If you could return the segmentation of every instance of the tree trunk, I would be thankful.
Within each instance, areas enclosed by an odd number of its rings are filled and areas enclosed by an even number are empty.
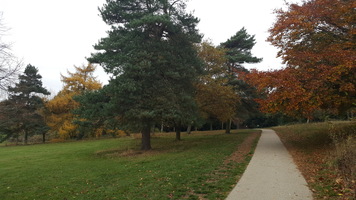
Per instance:
[[[224,122],[222,122],[221,125],[221,130],[225,129],[224,128]]]
[[[231,119],[229,119],[226,125],[226,131],[225,132],[226,134],[230,134],[231,132]]]
[[[191,134],[192,126],[193,125],[189,125],[187,129],[187,133],[190,134]]]
[[[175,130],[176,134],[176,140],[179,141],[181,140],[181,131],[180,127],[177,127],[175,128],[176,132]]]
[[[164,128],[163,122],[162,121],[161,126],[160,132],[162,133]]]
[[[24,144],[27,145],[28,143],[28,135],[27,131],[25,131],[24,138]]]
[[[150,125],[146,125],[142,130],[141,132],[142,136],[142,140],[141,149],[142,150],[146,151],[151,150],[150,137],[151,127]]]
[[[45,143],[46,139],[46,137],[45,139],[46,133],[43,133],[42,136],[42,143]]]
[[[213,123],[211,121],[210,126],[210,131],[213,131]]]

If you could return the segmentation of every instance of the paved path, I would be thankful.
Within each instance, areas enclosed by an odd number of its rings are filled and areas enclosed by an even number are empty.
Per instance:
[[[246,170],[238,183],[226,199],[229,200],[312,200],[312,196],[311,192],[308,188],[305,180],[297,168],[288,152],[274,131],[269,129],[264,129],[253,156]]]

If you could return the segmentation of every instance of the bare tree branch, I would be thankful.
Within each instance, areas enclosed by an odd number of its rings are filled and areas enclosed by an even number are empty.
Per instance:
[[[0,11],[0,91],[5,92],[3,91],[7,91],[7,88],[15,82],[23,63],[12,53],[11,48],[11,44],[7,43],[3,41],[3,38],[7,31],[9,30],[3,23],[2,13]]]

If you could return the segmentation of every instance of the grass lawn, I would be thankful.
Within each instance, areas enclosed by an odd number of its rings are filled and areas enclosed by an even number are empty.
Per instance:
[[[205,132],[194,132],[190,135],[182,135],[183,141],[174,141],[174,134],[157,134],[152,139],[152,146],[154,150],[147,152],[136,151],[140,145],[140,139],[132,137],[49,144],[25,146],[0,147],[0,199],[4,200],[35,199],[141,199],[198,199],[202,197],[209,199],[224,199],[242,174],[249,160],[256,145],[258,136],[254,140],[252,147],[243,157],[243,162],[226,162],[226,160],[248,136],[252,135],[253,130],[244,130],[225,135],[223,131]]]
[[[325,122],[323,123],[314,123],[275,127],[274,129],[280,137],[292,156],[307,181],[309,186],[313,192],[315,200],[321,200],[325,199],[332,200],[352,200],[356,199],[356,187],[355,183],[356,179],[356,122]]]

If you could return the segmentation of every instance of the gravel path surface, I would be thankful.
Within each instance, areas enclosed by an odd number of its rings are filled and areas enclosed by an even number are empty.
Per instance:
[[[312,200],[312,194],[307,185],[306,181],[297,168],[288,152],[274,131],[269,129],[263,129],[262,134],[257,146],[254,154],[246,170],[238,183],[226,199],[229,200]]]

